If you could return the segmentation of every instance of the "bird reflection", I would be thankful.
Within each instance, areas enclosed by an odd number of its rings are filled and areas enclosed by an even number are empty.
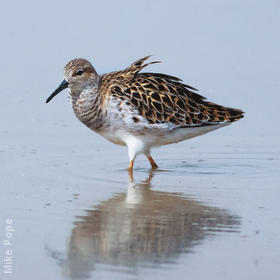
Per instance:
[[[117,194],[112,198],[101,203],[92,210],[87,210],[87,215],[77,217],[69,240],[66,259],[63,263],[64,273],[68,279],[88,279],[98,265],[110,265],[111,269],[117,268],[131,272],[142,266],[174,262],[180,254],[192,252],[194,246],[200,243],[215,232],[233,232],[238,231],[240,222],[239,217],[232,215],[227,210],[209,206],[178,193],[163,192],[151,189],[152,172],[149,177],[145,182],[137,183],[129,182],[127,193]]]

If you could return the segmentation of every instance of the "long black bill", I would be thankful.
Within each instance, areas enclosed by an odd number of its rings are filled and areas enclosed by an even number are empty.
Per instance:
[[[47,103],[53,99],[57,94],[63,90],[68,87],[69,83],[65,80],[62,81],[62,82],[56,90],[47,98],[46,103]]]

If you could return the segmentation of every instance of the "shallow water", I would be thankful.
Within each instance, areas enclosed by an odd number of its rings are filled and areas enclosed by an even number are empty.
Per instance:
[[[93,150],[89,154],[83,146],[73,147],[65,146],[59,153],[39,154],[28,151],[18,163],[20,167],[15,166],[13,178],[6,178],[6,181],[15,182],[6,189],[5,198],[1,197],[1,207],[4,211],[4,216],[13,218],[15,231],[13,241],[15,271],[12,279],[27,279],[31,273],[43,279],[91,279],[99,278],[113,279],[166,279],[172,276],[184,278],[186,274],[192,279],[231,279],[262,278],[269,275],[270,279],[277,279],[277,268],[279,257],[278,211],[279,207],[279,152],[277,157],[268,152],[264,154],[228,153],[232,148],[227,146],[222,152],[198,154],[195,146],[184,160],[175,153],[166,152],[160,157],[162,151],[158,151],[161,170],[152,172],[146,167],[148,164],[144,159],[137,162],[137,167],[134,173],[135,180],[131,182],[125,168],[127,162],[119,157],[119,162],[108,163],[112,155],[105,155],[100,161],[100,155]],[[185,145],[170,146],[181,155],[186,150]],[[38,163],[34,165],[29,165],[32,158]]]
[[[95,205],[90,209],[85,210],[83,215],[76,217],[68,242],[65,256],[61,259],[62,254],[47,247],[51,257],[61,264],[65,273],[69,278],[84,279],[88,277],[96,270],[103,270],[120,271],[134,275],[142,268],[159,268],[176,263],[181,254],[186,255],[193,252],[196,246],[203,243],[203,239],[209,239],[213,235],[220,232],[234,233],[239,231],[240,219],[224,209],[211,207],[199,201],[186,197],[182,194],[152,190],[150,182],[152,174],[144,183],[129,183],[127,192],[115,194],[112,198]]]
[[[279,54],[280,42],[277,38],[280,6],[277,1],[212,1],[178,1],[142,2],[121,1],[108,4],[84,1],[84,6],[77,6],[76,2],[64,1],[51,5],[29,1],[19,4],[16,11],[11,3],[6,3],[0,18],[1,26],[5,26],[2,35],[1,67],[2,71],[0,126],[0,218],[1,260],[5,257],[8,249],[12,251],[12,274],[5,274],[2,260],[1,278],[17,280],[28,279],[175,279],[261,279],[278,280],[280,257],[279,213],[280,179],[280,137],[278,119],[280,58]],[[185,142],[156,149],[152,154],[161,169],[151,172],[144,156],[136,159],[133,182],[126,170],[128,162],[126,149],[112,144],[89,130],[75,119],[63,93],[47,105],[43,102],[61,81],[63,66],[71,57],[85,57],[92,61],[100,73],[122,68],[138,58],[151,53],[165,63],[152,67],[147,71],[157,71],[179,76],[214,102],[243,109],[246,113],[245,118],[230,126]]]

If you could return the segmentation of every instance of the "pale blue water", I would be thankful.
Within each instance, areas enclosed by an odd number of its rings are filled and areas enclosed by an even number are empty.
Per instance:
[[[280,59],[279,48],[280,3],[276,1],[210,1],[115,1],[91,2],[63,1],[3,3],[0,13],[1,35],[1,57],[0,164],[0,186],[2,193],[0,198],[1,278],[17,280],[26,279],[186,279],[279,279],[280,246],[279,225],[280,137],[278,120]],[[64,92],[51,103],[46,105],[45,100],[61,81],[65,62],[75,57],[85,57],[91,61],[99,73],[120,69],[146,54],[153,54],[155,59],[165,62],[151,67],[148,71],[164,72],[180,77],[214,102],[243,109],[247,114],[244,119],[230,126],[201,137],[155,150],[153,154],[161,170],[150,174],[148,162],[142,157],[137,158],[134,185],[130,183],[126,169],[128,162],[126,149],[112,144],[89,130],[76,120]],[[13,274],[3,274],[3,260],[8,246],[3,246],[7,236],[5,221],[12,218],[15,231],[12,236]]]

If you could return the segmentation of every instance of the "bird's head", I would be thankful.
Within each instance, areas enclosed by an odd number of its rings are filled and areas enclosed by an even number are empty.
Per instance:
[[[64,79],[57,89],[50,95],[46,101],[47,103],[60,92],[68,87],[70,90],[70,95],[78,95],[87,87],[92,86],[98,82],[99,76],[90,62],[84,59],[79,58],[70,61],[65,65],[64,70]]]

